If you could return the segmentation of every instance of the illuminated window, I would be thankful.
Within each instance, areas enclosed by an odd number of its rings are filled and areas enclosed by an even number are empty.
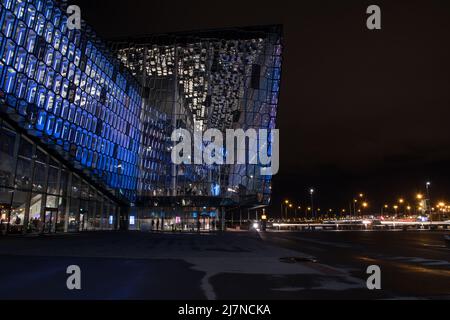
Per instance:
[[[15,1],[14,14],[20,19],[24,16],[25,12],[25,0],[17,0]]]
[[[15,18],[13,14],[7,11],[6,16],[3,22],[2,29],[2,33],[6,36],[4,37],[10,38],[14,30]]]
[[[45,18],[42,14],[38,14],[36,24],[34,29],[38,35],[42,36],[44,32],[45,26]]]
[[[8,67],[5,77],[4,84],[4,88],[6,93],[10,93],[13,92],[15,79],[16,79],[16,72],[11,66],[9,69]]]
[[[35,70],[36,72],[37,61],[35,57],[31,55],[29,55],[26,67],[26,73],[29,78],[34,78]]]
[[[29,30],[28,33],[26,42],[25,47],[29,53],[33,53],[36,43],[36,34],[33,30]]]
[[[26,14],[26,20],[25,20],[27,25],[31,28],[35,27],[34,26],[35,21],[36,17],[36,10],[32,4],[28,4],[28,6]]]
[[[24,44],[26,36],[26,26],[23,22],[19,22],[16,28],[15,37],[15,42],[20,46],[22,46]]]
[[[17,97],[20,98],[25,98],[27,89],[27,84],[28,80],[26,76],[22,74],[19,74],[17,78],[16,90],[15,91]]]
[[[15,51],[16,47],[13,41],[12,40],[8,40],[6,43],[4,51],[2,56],[2,60],[5,64],[6,65],[11,65],[14,59]]]
[[[28,81],[27,90],[27,94],[26,98],[29,103],[34,103],[36,98],[37,88],[37,84],[34,80],[30,80]]]
[[[23,48],[19,48],[16,59],[15,67],[18,72],[23,72],[25,68],[26,60],[27,56],[27,52]]]

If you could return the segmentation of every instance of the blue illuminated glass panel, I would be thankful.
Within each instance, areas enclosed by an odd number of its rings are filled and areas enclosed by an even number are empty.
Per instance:
[[[31,0],[3,0],[0,5],[0,90],[6,95],[5,100],[14,111],[23,118],[22,124],[35,136],[44,138],[45,142],[64,146],[63,152],[70,152],[74,162],[89,170],[94,178],[101,181],[130,200],[135,199],[138,179],[138,159],[140,132],[138,127],[141,104],[140,89],[135,79],[127,74],[118,72],[119,62],[108,53],[92,34],[77,30],[68,30],[66,26],[67,16],[53,1]]]

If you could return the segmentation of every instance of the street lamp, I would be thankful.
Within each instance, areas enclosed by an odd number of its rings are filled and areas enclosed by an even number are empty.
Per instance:
[[[393,207],[395,211],[395,216],[397,216],[397,211],[398,207],[399,206],[395,205]]]
[[[363,210],[362,211],[362,215],[364,215],[364,208],[365,210],[368,206],[368,203],[367,202],[363,202],[362,205]]]
[[[311,201],[311,207],[312,215],[315,219],[314,208],[313,195],[315,191],[313,188],[310,188],[309,193],[310,191]]]
[[[281,201],[280,204],[280,218],[283,219],[283,203],[286,201]]]
[[[359,201],[355,198],[359,198],[358,197],[362,200],[364,198],[364,194],[363,193],[359,193],[358,196],[353,199],[353,215],[356,216],[357,211],[356,209],[356,205],[358,202]],[[352,213],[352,212],[350,212],[350,216]],[[359,209],[358,212],[360,212]],[[350,209],[352,209],[351,207]]]
[[[297,209],[300,210],[301,210],[301,206],[297,206],[297,208],[295,208],[295,219],[297,219]]]
[[[385,204],[381,209],[381,215],[383,215],[385,210],[387,210],[389,208],[388,204]]]
[[[425,202],[426,202],[426,211],[428,211],[429,217],[430,222],[432,222],[432,213],[430,209],[431,205],[430,192],[431,182],[427,181],[429,182],[426,182],[426,186],[427,198]]]
[[[289,205],[289,200],[285,199],[287,200],[283,200],[285,201],[283,202],[282,201],[280,205],[280,211],[281,217],[283,220],[283,203],[286,205],[285,206]],[[286,214],[287,216],[287,213]]]

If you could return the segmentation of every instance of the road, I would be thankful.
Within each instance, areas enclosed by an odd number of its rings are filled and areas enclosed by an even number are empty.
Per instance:
[[[345,270],[353,276],[364,279],[368,277],[365,272],[368,265],[379,265],[382,273],[382,288],[383,296],[395,298],[442,298],[450,296],[450,249],[446,247],[443,238],[444,233],[423,231],[415,232],[391,231],[348,231],[344,232],[314,232],[310,233],[284,232],[264,234],[265,240],[283,247],[299,250],[315,257],[321,263]]]
[[[443,233],[423,231],[399,232],[379,232],[350,231],[346,232],[236,232],[213,234],[169,234],[129,232],[101,232],[35,237],[0,237],[0,299],[242,299],[433,299],[437,298],[450,299],[450,250],[444,246]],[[66,270],[69,265],[77,265],[81,268],[82,290],[68,290],[66,286]],[[366,286],[366,267],[375,264],[381,267],[381,290],[368,290]],[[281,262],[282,257],[300,257],[301,261],[293,263]]]

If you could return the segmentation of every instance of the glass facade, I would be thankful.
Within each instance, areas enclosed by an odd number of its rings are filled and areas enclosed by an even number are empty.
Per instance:
[[[130,201],[134,200],[138,174],[138,156],[140,136],[139,123],[141,101],[138,83],[125,72],[120,72],[120,64],[105,49],[103,44],[95,40],[94,33],[67,29],[67,14],[52,1],[38,0],[34,1],[16,0],[4,0],[1,5],[0,24],[0,87],[2,91],[2,111],[8,114],[32,135],[39,138],[73,163],[76,168],[84,169],[96,180],[105,184],[111,192]]]
[[[118,41],[110,48],[83,22],[81,30],[68,30],[65,3],[59,4],[52,0],[0,0],[0,113],[1,117],[0,200],[2,232],[68,232],[117,228],[123,219],[130,229],[154,229],[158,221],[161,229],[189,230],[195,227],[214,231],[225,206],[243,205],[247,206],[266,205],[270,202],[271,177],[259,175],[259,165],[172,165],[170,155],[173,145],[169,138],[174,128],[184,128],[188,130],[215,128],[223,131],[229,128],[254,129],[274,129],[281,71],[281,29],[277,26],[187,34],[168,35],[137,39],[132,43]],[[118,212],[127,212],[119,219]]]
[[[281,30],[279,26],[269,26],[254,28],[234,28],[191,33],[183,33],[136,37],[131,41],[116,41],[113,48],[120,60],[141,83],[144,88],[142,95],[144,100],[142,113],[146,115],[155,110],[161,110],[167,115],[160,123],[161,127],[159,132],[168,137],[173,128],[182,128],[188,130],[192,136],[195,131],[203,133],[209,129],[217,129],[225,137],[227,129],[265,129],[269,131],[275,129],[281,71]],[[192,200],[199,197],[222,198],[237,205],[264,206],[270,202],[271,188],[271,176],[260,174],[261,164],[247,162],[247,164],[203,165],[182,164],[175,166],[163,161],[160,172],[167,173],[155,181],[147,178],[153,170],[146,165],[142,166],[138,187],[138,202],[145,203],[151,200],[164,205],[165,196],[179,197],[180,202],[189,202],[193,207],[193,212],[203,205],[215,209],[210,203]],[[146,161],[145,154],[146,149],[159,152],[162,158],[166,158],[164,147],[157,150],[148,144],[148,140],[142,140],[141,147],[145,152],[142,160]],[[142,138],[154,136],[153,126],[143,126]],[[269,157],[271,154],[271,139],[267,142]],[[203,152],[205,145],[193,146]],[[164,146],[170,149],[171,144],[166,142]],[[151,116],[154,121],[160,117]]]
[[[91,185],[67,167],[60,161],[54,158],[24,135],[20,134],[4,121],[0,120],[0,183],[1,233],[36,233],[73,232],[87,230],[112,230],[117,227],[118,213],[118,204],[104,193]]]

